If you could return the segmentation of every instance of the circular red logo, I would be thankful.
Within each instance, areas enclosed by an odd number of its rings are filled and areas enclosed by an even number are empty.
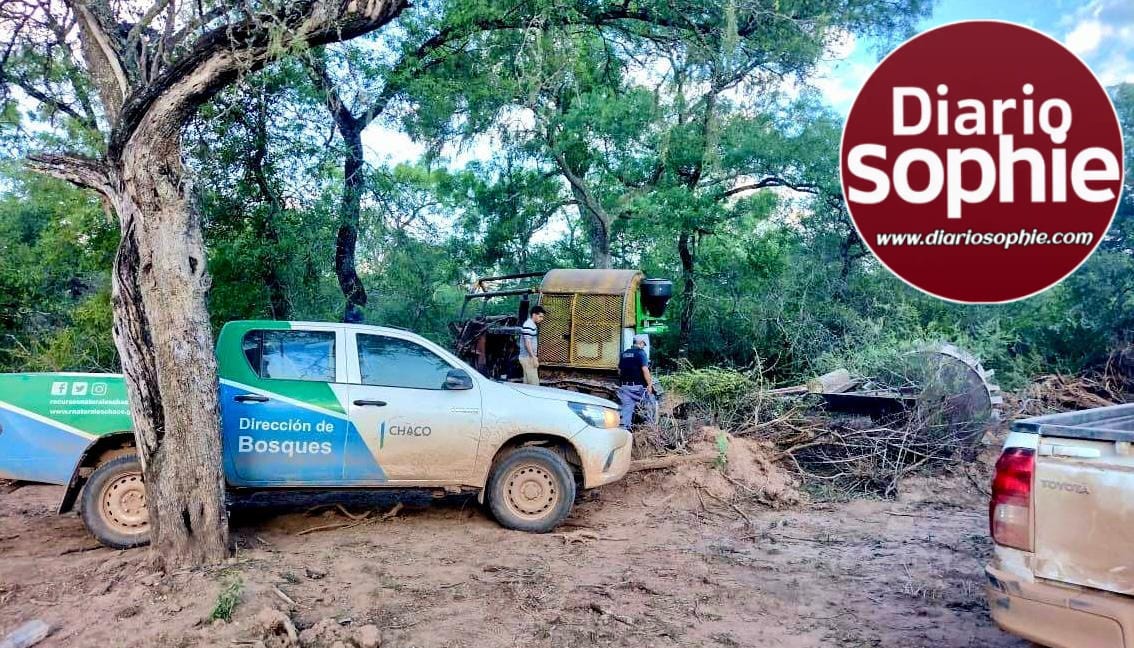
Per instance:
[[[999,303],[1025,298],[1053,286],[1074,271],[1097,247],[1113,219],[1122,185],[1122,136],[1113,104],[1093,73],[1071,52],[1050,37],[1024,26],[994,21],[971,21],[951,24],[920,34],[900,46],[880,63],[857,96],[842,133],[841,166],[843,191],[855,228],[881,263],[910,285],[939,298],[964,303]]]

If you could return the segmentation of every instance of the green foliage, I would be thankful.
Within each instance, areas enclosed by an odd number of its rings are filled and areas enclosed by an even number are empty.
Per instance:
[[[96,200],[64,183],[5,167],[8,190],[0,199],[0,370],[113,370],[117,363],[110,326],[109,274],[117,237],[117,224],[112,222]]]
[[[717,453],[714,462],[714,466],[718,469],[724,469],[727,465],[727,456],[729,445],[729,438],[726,432],[722,431],[718,432],[714,439],[714,447]]]
[[[209,619],[216,620],[230,621],[234,610],[241,601],[244,585],[239,573],[226,571],[222,583],[222,588],[218,595]]]
[[[748,399],[758,387],[758,383],[744,373],[731,369],[716,367],[695,368],[687,367],[682,370],[660,377],[662,384],[667,390],[675,392],[683,399],[694,402],[713,410],[733,410]]]
[[[888,274],[864,250],[842,204],[838,173],[841,121],[806,91],[788,101],[782,83],[805,84],[828,44],[847,32],[891,42],[907,33],[929,6],[920,0],[768,3],[710,2],[561,3],[448,0],[407,10],[398,26],[370,40],[325,49],[326,64],[353,108],[389,97],[389,108],[369,130],[356,266],[369,296],[364,321],[410,328],[444,344],[466,287],[479,276],[562,267],[590,267],[596,260],[596,239],[608,234],[612,264],[675,280],[678,290],[668,312],[675,330],[654,340],[655,363],[667,388],[721,411],[738,411],[757,384],[790,384],[841,366],[866,375],[919,342],[950,341],[974,352],[1008,389],[1043,371],[1076,371],[1104,360],[1109,348],[1134,336],[1134,145],[1127,146],[1127,183],[1114,226],[1097,254],[1058,287],[1020,303],[981,307],[958,306],[924,296]],[[235,318],[339,319],[344,300],[333,268],[343,189],[343,141],[306,69],[293,57],[246,76],[201,109],[183,137],[209,252],[210,310],[214,326]],[[0,171],[0,370],[108,370],[117,364],[110,332],[110,274],[118,226],[89,195],[9,166]],[[72,117],[0,97],[0,136],[16,150],[35,143],[96,153],[102,143]],[[1134,85],[1112,89],[1124,133],[1134,133]],[[11,70],[60,77],[67,63],[16,58]],[[425,152],[415,163],[386,162],[401,138],[406,135]],[[515,309],[515,300],[489,303],[491,313]],[[451,39],[437,50],[421,49],[441,35]],[[689,314],[684,338],[676,329],[683,311]],[[595,227],[601,213],[610,227]]]

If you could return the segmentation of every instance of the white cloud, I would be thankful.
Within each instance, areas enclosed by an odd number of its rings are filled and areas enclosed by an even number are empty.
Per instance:
[[[829,41],[826,52],[816,68],[815,73],[808,81],[808,85],[818,90],[830,105],[843,114],[847,113],[859,91],[875,67],[872,63],[872,58],[862,52],[858,52],[858,40],[852,32],[842,31]]]
[[[829,66],[821,66],[816,75],[811,81],[811,85],[820,91],[828,102],[836,109],[843,113],[849,112],[850,107],[862,87],[873,70],[875,66],[863,63],[845,61]]]
[[[1109,26],[1105,25],[1094,19],[1088,19],[1080,22],[1066,35],[1064,42],[1069,49],[1081,57],[1086,56],[1096,51],[1105,37],[1111,34],[1114,30]]]
[[[1134,4],[1127,0],[1093,0],[1062,19],[1059,25],[1066,30],[1063,41],[1068,48],[1081,57],[1096,74],[1104,87],[1126,82],[1134,82],[1134,8]]]
[[[1108,87],[1122,83],[1134,83],[1134,61],[1128,56],[1117,53],[1091,67],[1104,87]]]
[[[371,126],[362,132],[365,158],[372,164],[388,163],[393,164],[416,161],[425,151],[425,147],[416,142],[406,134],[380,123]]]

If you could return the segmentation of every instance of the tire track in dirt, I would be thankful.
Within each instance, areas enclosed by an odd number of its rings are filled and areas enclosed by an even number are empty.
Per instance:
[[[278,640],[256,629],[256,614],[266,606],[287,611],[304,643],[321,646],[356,638],[357,628],[371,623],[381,629],[383,646],[784,646],[968,646],[1019,647],[1027,645],[999,631],[989,619],[983,598],[981,567],[989,550],[979,496],[944,502],[913,498],[897,501],[857,500],[840,504],[800,504],[778,511],[740,501],[741,514],[721,501],[694,495],[687,470],[630,475],[626,481],[583,495],[563,534],[534,535],[505,530],[489,520],[473,501],[445,501],[426,508],[406,508],[391,520],[296,536],[301,530],[347,518],[337,512],[237,515],[233,521],[238,553],[227,565],[205,571],[159,574],[150,572],[144,551],[97,550],[76,516],[53,516],[60,488],[28,485],[0,498],[0,633],[32,618],[42,618],[58,629],[42,645],[198,646]],[[241,598],[230,623],[214,624],[207,619],[224,583],[240,580]]]

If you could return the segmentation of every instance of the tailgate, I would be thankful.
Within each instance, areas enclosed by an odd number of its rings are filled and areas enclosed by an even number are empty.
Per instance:
[[[1034,506],[1034,572],[1036,576],[1124,594],[1134,594],[1134,449],[1129,441],[1064,438],[1044,435],[1040,437],[1033,488]]]

